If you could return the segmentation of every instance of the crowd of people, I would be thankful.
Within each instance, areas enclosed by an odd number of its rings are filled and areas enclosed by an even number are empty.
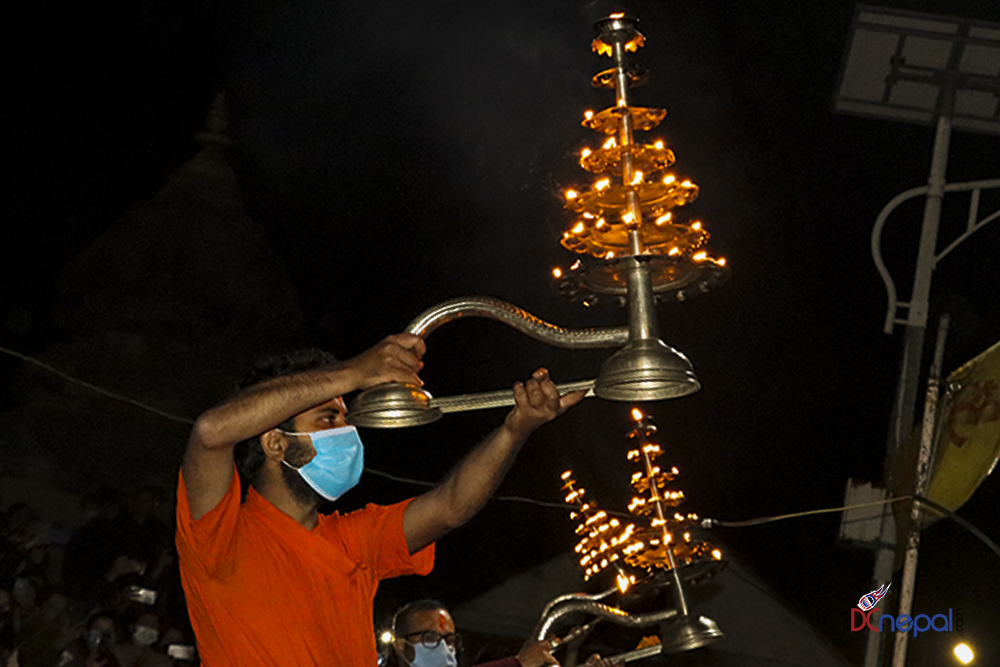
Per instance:
[[[197,664],[194,638],[188,622],[173,541],[172,504],[162,490],[151,488],[138,489],[125,501],[116,489],[104,488],[83,498],[83,508],[89,519],[74,532],[53,529],[34,509],[24,502],[12,503],[0,516],[0,667],[167,667]]]

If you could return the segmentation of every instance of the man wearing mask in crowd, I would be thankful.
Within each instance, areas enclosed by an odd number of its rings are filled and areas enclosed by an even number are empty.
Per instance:
[[[65,660],[60,663],[67,667],[121,667],[115,653],[117,647],[118,629],[114,614],[110,612],[96,611],[89,616],[84,625],[84,633],[64,655]]]
[[[409,603],[397,611],[392,620],[392,643],[382,667],[457,667],[459,651],[461,644],[453,619],[443,604],[435,600],[423,599]],[[552,654],[552,645],[548,640],[538,641],[528,641],[516,655],[496,661],[478,664],[474,667],[542,667],[561,664]],[[619,667],[615,664],[595,653],[585,662],[585,667]]]
[[[131,633],[131,642],[119,644],[116,656],[123,667],[169,667],[173,666],[173,660],[165,654],[154,648],[160,638],[160,623],[159,616],[152,610],[141,611],[128,626]]]
[[[527,382],[514,385],[515,405],[500,427],[474,448],[440,485],[425,494],[389,507],[371,505],[354,513],[320,516],[316,510],[324,500],[335,500],[356,483],[363,468],[362,446],[355,430],[346,424],[343,394],[387,382],[422,383],[418,376],[425,347],[421,337],[399,333],[345,363],[317,351],[290,355],[260,367],[248,386],[227,402],[200,415],[192,430],[181,471],[178,491],[177,540],[182,579],[202,661],[206,667],[338,664],[342,667],[369,667],[377,662],[371,606],[380,579],[432,570],[435,540],[468,521],[488,501],[530,433],[581,400],[583,391],[561,397],[545,370],[539,368]],[[234,472],[234,449],[240,473],[250,485],[245,502],[240,502],[240,484]]]

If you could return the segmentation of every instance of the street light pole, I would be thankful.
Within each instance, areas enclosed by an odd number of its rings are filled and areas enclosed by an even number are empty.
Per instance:
[[[888,489],[898,491],[900,449],[910,436],[914,423],[926,335],[932,275],[937,261],[953,247],[997,216],[977,221],[980,187],[998,187],[994,182],[971,183],[949,186],[945,183],[952,128],[1000,135],[996,105],[982,101],[1000,95],[1000,80],[988,65],[1000,50],[1000,25],[975,19],[941,16],[858,4],[834,100],[834,111],[848,114],[933,125],[935,132],[927,186],[900,194],[881,211],[872,234],[873,257],[890,295],[884,333],[891,334],[896,324],[905,325],[898,381],[889,423],[885,476]],[[905,200],[921,194],[926,196],[910,301],[897,302],[894,285],[881,258],[881,229],[889,213]],[[945,192],[973,190],[968,230],[940,255],[937,250],[942,202]],[[892,510],[883,509],[872,580],[875,589],[892,582],[896,560],[897,527]],[[884,654],[884,634],[872,632],[868,635],[864,667],[878,667]]]
[[[894,462],[899,460],[902,444],[909,436],[913,425],[919,384],[929,307],[931,280],[936,261],[936,250],[942,201],[945,187],[951,129],[950,113],[940,113],[937,121],[922,224],[911,299],[909,303],[899,303],[908,308],[901,365],[891,423],[885,472],[889,489],[893,488]],[[891,509],[883,509],[880,534],[873,572],[873,585],[879,587],[892,582],[895,562],[897,531],[895,519]],[[877,667],[883,644],[881,633],[870,633],[867,639],[864,667]],[[942,90],[942,107],[950,112],[950,96],[947,90]]]
[[[944,194],[951,130],[950,107],[946,106],[949,112],[940,114],[937,121],[920,238],[911,301],[907,305],[908,309],[901,366],[893,412],[892,431],[890,435],[890,447],[896,448],[909,436],[914,420],[915,407],[928,317],[931,280],[936,261],[936,249],[942,201]],[[942,91],[944,97],[948,96],[946,91]]]

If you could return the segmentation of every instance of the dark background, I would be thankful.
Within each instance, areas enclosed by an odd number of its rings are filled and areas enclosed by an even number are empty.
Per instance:
[[[66,315],[67,267],[139,202],[152,198],[168,176],[199,149],[194,140],[214,92],[225,89],[230,100],[232,155],[249,215],[259,223],[298,295],[288,337],[348,356],[361,351],[438,301],[463,294],[494,294],[564,327],[623,324],[625,312],[611,305],[588,309],[561,300],[549,273],[573,260],[556,242],[572,217],[561,208],[560,189],[590,182],[573,155],[595,136],[577,124],[583,109],[607,106],[607,93],[589,88],[589,76],[608,65],[588,50],[594,20],[619,6],[602,2],[249,2],[158,3],[141,1],[115,7],[41,3],[8,27],[7,156],[0,263],[4,282],[0,344],[50,361],[95,382]],[[692,210],[713,234],[711,248],[732,265],[732,279],[710,295],[659,309],[663,338],[691,358],[704,389],[692,397],[651,406],[692,511],[728,520],[840,505],[846,478],[880,480],[902,336],[881,334],[886,298],[868,251],[871,224],[890,197],[927,181],[933,129],[832,114],[830,107],[854,8],[850,2],[752,2],[629,2],[649,41],[636,59],[651,70],[652,82],[635,93],[635,102],[670,109],[659,131],[677,152],[677,169],[702,187]],[[863,634],[848,632],[849,610],[869,587],[871,555],[835,544],[838,514],[718,533],[716,538],[857,663]],[[376,605],[378,622],[412,595],[434,595],[454,605],[573,547],[571,524],[560,510],[494,501],[470,525],[442,541],[434,576],[386,584]],[[589,401],[539,433],[523,452],[500,492],[558,502],[558,474],[570,465],[601,506],[624,509],[628,494],[624,436],[629,405]],[[607,352],[572,353],[547,348],[493,322],[463,320],[431,337],[423,379],[438,396],[503,387],[546,364],[558,381],[592,377]],[[964,607],[966,638],[980,647],[982,665],[996,658],[998,562],[980,543],[953,525],[942,524],[925,533],[915,610]],[[953,316],[944,369],[952,370],[1000,338],[1000,226],[992,224],[953,252],[934,272],[931,327],[944,310]],[[364,433],[370,467],[433,482],[502,417],[502,412],[453,415],[420,430]],[[70,419],[52,436],[87,455],[57,479],[75,491],[141,467],[142,441],[83,440]],[[189,418],[221,397],[245,359],[243,347],[211,379],[212,390],[150,372],[125,393],[170,400]],[[908,296],[921,210],[919,201],[899,209],[882,244],[903,300]],[[949,183],[997,176],[1000,139],[955,132],[950,151]],[[154,481],[170,487],[184,441],[184,427],[133,411],[130,416],[167,443],[155,452]],[[12,415],[38,391],[59,383],[2,357],[0,371],[10,378],[2,405]],[[997,539],[1000,486],[992,477],[961,512]],[[343,502],[346,507],[397,500],[414,488],[369,476]],[[989,2],[894,2],[896,7],[998,21]],[[29,477],[39,471],[18,467],[25,439],[3,438],[8,471]],[[941,238],[952,239],[964,225],[964,209],[947,202]],[[939,664],[944,637],[918,639],[925,664]]]

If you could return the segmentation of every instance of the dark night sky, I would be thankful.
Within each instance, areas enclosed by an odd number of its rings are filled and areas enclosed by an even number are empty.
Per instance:
[[[588,87],[590,75],[608,65],[589,52],[592,22],[615,5],[556,1],[327,3],[258,1],[250,3],[130,3],[115,9],[44,2],[15,31],[7,111],[11,174],[5,180],[0,344],[37,355],[65,337],[52,316],[62,267],[134,204],[152,196],[166,177],[198,149],[193,139],[215,90],[227,89],[232,109],[233,158],[253,216],[262,223],[296,284],[309,341],[348,356],[403,327],[416,313],[445,298],[466,294],[493,294],[565,327],[624,323],[624,312],[612,305],[586,310],[558,297],[548,271],[571,260],[556,241],[570,219],[557,197],[560,188],[589,182],[572,155],[594,137],[576,123],[584,109],[608,105],[606,94]],[[733,266],[730,282],[698,300],[659,308],[662,336],[691,359],[705,388],[693,397],[652,406],[693,512],[732,519],[839,505],[846,477],[879,479],[902,336],[881,334],[886,298],[868,251],[871,224],[890,197],[926,182],[933,133],[930,128],[836,115],[829,110],[853,12],[852,2],[637,2],[626,5],[640,19],[648,42],[637,58],[653,75],[635,101],[670,109],[658,133],[673,144],[679,170],[703,188],[692,210],[714,235],[710,246]],[[836,514],[718,536],[851,659],[860,660],[860,635],[847,632],[847,611],[868,588],[870,556],[835,545]],[[381,613],[410,594],[434,594],[454,604],[572,547],[571,525],[559,511],[493,502],[471,525],[442,542],[435,576],[385,587]],[[558,473],[570,465],[605,507],[624,506],[626,406],[592,401],[542,430],[512,469],[502,491],[556,501]],[[546,348],[492,322],[474,321],[447,326],[430,339],[424,380],[437,395],[504,387],[545,363],[558,381],[592,377],[606,352],[572,353]],[[1000,225],[994,224],[950,255],[934,273],[933,316],[947,309],[954,319],[944,366],[950,371],[1000,338]],[[969,635],[1000,623],[985,603],[997,591],[999,564],[980,543],[951,525],[927,531],[916,605],[965,607]],[[502,414],[454,415],[421,430],[365,433],[373,468],[437,480]],[[949,182],[997,177],[1000,138],[955,133],[952,140]],[[885,239],[903,296],[919,222],[919,206],[903,212]],[[1000,538],[1000,485],[993,477],[962,512],[995,539]],[[983,1],[893,3],[896,7],[998,21],[1000,14]],[[346,503],[395,500],[412,489],[368,478]],[[964,219],[946,206],[943,238]]]

